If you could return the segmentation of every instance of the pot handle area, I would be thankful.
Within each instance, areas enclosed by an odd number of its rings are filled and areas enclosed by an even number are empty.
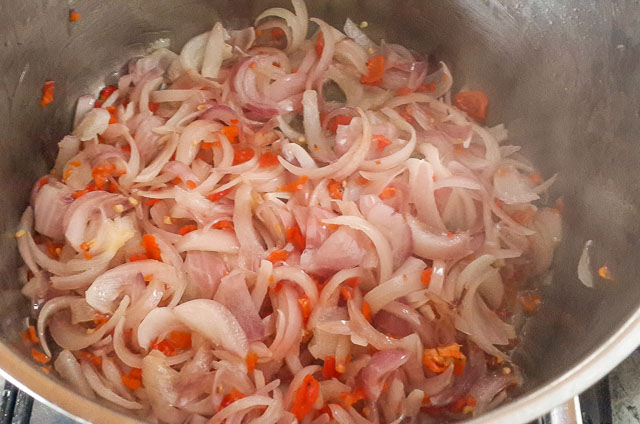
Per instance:
[[[575,395],[575,397],[560,405],[551,410],[548,415],[548,424],[583,424],[582,416],[579,397]]]

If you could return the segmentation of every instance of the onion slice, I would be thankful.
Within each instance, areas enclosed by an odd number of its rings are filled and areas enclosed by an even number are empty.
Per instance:
[[[200,333],[213,343],[244,359],[247,355],[249,346],[246,334],[236,319],[230,311],[222,305],[214,300],[202,299],[197,299],[186,302],[175,307],[174,311],[178,319],[191,329]]]

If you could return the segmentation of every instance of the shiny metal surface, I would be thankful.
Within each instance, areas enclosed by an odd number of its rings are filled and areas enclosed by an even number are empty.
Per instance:
[[[527,324],[517,356],[529,379],[520,396],[495,411],[472,420],[476,423],[518,423],[527,421],[585,389],[621,361],[640,343],[640,262],[636,259],[640,244],[640,143],[640,3],[636,0],[428,0],[309,0],[310,13],[340,27],[346,17],[369,22],[370,33],[435,55],[451,65],[457,87],[483,88],[491,98],[489,125],[505,121],[514,144],[519,144],[545,173],[561,172],[552,194],[565,196],[566,237],[557,255],[553,283],[543,289],[544,303],[537,316]],[[209,28],[220,16],[227,25],[244,25],[264,7],[286,2],[236,0],[105,0],[90,2],[1,0],[0,5],[0,185],[0,285],[0,366],[4,375],[40,399],[89,422],[129,422],[134,419],[80,397],[33,366],[17,335],[30,308],[20,294],[15,272],[19,261],[12,235],[36,177],[51,166],[57,142],[70,128],[74,100],[81,94],[94,93],[130,58],[142,54],[150,41],[169,37],[175,50],[192,36]],[[576,280],[576,265],[585,240],[595,240],[594,264],[608,263],[616,277],[614,282],[598,281],[594,289],[587,289]],[[56,80],[55,102],[43,109],[39,105],[42,84],[49,79]],[[67,22],[70,3],[83,16],[80,22]]]

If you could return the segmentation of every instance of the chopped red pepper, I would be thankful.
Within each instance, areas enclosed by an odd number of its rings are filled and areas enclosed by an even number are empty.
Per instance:
[[[325,357],[322,372],[323,377],[326,379],[339,378],[341,374],[336,369],[336,360],[334,356],[328,355],[330,356]]]
[[[275,263],[279,261],[284,261],[288,258],[289,254],[287,251],[281,249],[279,250],[275,250],[268,255],[267,260],[272,261],[270,262]]]
[[[98,189],[103,190],[105,189],[107,183],[109,182],[108,177],[110,175],[116,170],[116,166],[111,163],[106,163],[95,166],[92,170],[92,176],[96,186]]]
[[[354,288],[360,285],[361,281],[360,277],[353,277],[344,281],[344,283]]]
[[[179,235],[184,235],[197,229],[197,226],[192,224],[188,224],[181,227],[178,232]]]
[[[234,150],[234,154],[233,165],[237,165],[248,161],[253,158],[253,157],[255,153],[253,149],[249,148],[238,148]]]
[[[383,189],[379,196],[382,200],[390,198],[396,195],[396,188],[394,187],[387,187]]]
[[[139,389],[142,385],[141,379],[140,378],[136,378],[130,375],[122,375],[121,379],[123,383],[127,388],[131,390],[135,390]]]
[[[156,113],[159,108],[159,103],[155,103],[151,102],[148,105],[149,109],[152,113]]]
[[[162,262],[161,252],[157,244],[154,236],[150,234],[145,234],[141,243],[141,245],[145,248],[146,254],[148,258],[157,260]]]
[[[302,314],[303,320],[306,324],[306,322],[310,316],[312,311],[311,308],[311,304],[309,298],[305,295],[303,295],[298,298],[298,303]]]
[[[250,372],[254,371],[255,367],[256,363],[257,365],[258,358],[257,354],[253,352],[249,352],[246,358],[246,363],[248,371]]]
[[[233,125],[231,126],[224,126],[221,131],[226,137],[232,145],[233,144],[238,143],[239,131],[238,127]]]
[[[376,55],[368,60],[367,66],[368,70],[368,74],[361,77],[361,83],[368,85],[378,85],[381,81],[385,71],[385,57],[381,55]]]
[[[356,388],[352,392],[340,393],[339,397],[348,408],[360,400],[365,399],[366,395],[362,388]]]
[[[219,411],[230,405],[232,403],[236,401],[245,397],[245,395],[237,390],[238,389],[233,388],[231,392],[229,394],[225,395],[218,410]]]
[[[412,93],[412,90],[406,87],[399,89],[395,92],[396,94],[401,96],[406,95]]]
[[[293,192],[302,189],[302,187],[306,184],[309,179],[307,176],[303,176],[298,179],[288,184],[279,187],[278,190],[280,191]]]
[[[432,267],[425,269],[421,274],[421,281],[424,285],[429,286],[431,278],[433,272],[433,268]]]
[[[529,180],[534,184],[538,185],[542,183],[543,181],[541,175],[538,173],[532,173],[528,175]]]
[[[286,238],[288,242],[292,243],[294,247],[300,251],[303,251],[306,247],[306,241],[304,237],[301,232],[300,228],[296,225],[293,227],[288,227],[286,230]]]
[[[523,295],[519,297],[519,301],[526,312],[532,313],[536,311],[541,303],[541,295],[534,293],[528,293],[530,294]]]
[[[35,361],[42,364],[46,364],[46,363],[50,362],[51,358],[44,354],[45,353],[40,352],[34,348],[32,348],[31,354]]]
[[[321,31],[318,35],[315,45],[315,50],[318,57],[322,55],[324,47],[324,39],[323,34]]]
[[[432,82],[426,85],[424,83],[419,86],[417,90],[419,92],[430,92],[435,91],[436,87],[436,83],[434,82]]]
[[[161,199],[152,199],[154,198],[146,200],[144,204],[149,207],[151,207],[163,200]]]
[[[175,356],[178,352],[191,348],[191,335],[192,334],[180,331],[172,331],[167,338],[159,341],[155,339],[151,344],[151,348],[160,351],[166,356]]]
[[[274,153],[270,152],[266,152],[261,155],[260,156],[258,161],[261,168],[266,168],[277,165],[279,164],[278,157]]]
[[[102,364],[102,358],[98,356],[92,354],[89,352],[81,351],[77,353],[79,357],[84,358],[89,360],[96,366],[101,366]]]
[[[383,152],[386,147],[392,144],[393,143],[389,140],[383,135],[375,135],[372,137],[374,142],[377,142],[376,152],[380,153]]]
[[[71,10],[69,14],[69,22],[73,22],[81,20],[81,14],[72,10]]]
[[[477,90],[475,91],[461,91],[454,96],[454,105],[459,109],[467,113],[468,116],[479,121],[484,121],[487,116],[487,110],[489,102],[488,96],[482,91]]]
[[[213,202],[214,202],[229,194],[233,189],[234,188],[230,188],[214,193],[208,196],[208,199]]]
[[[307,375],[304,379],[302,385],[297,389],[293,405],[290,412],[294,414],[299,421],[302,421],[307,414],[311,411],[320,393],[320,387],[318,381],[311,375]]]
[[[327,127],[331,132],[336,133],[339,125],[349,125],[353,118],[353,116],[338,115],[330,120],[327,124]]]
[[[131,255],[129,258],[129,262],[132,262],[141,260],[145,260],[149,259],[147,255],[143,253],[138,253]]]
[[[181,350],[186,350],[191,348],[192,344],[192,340],[190,332],[178,331],[171,331],[168,338],[169,343],[176,349]]]
[[[46,81],[43,87],[42,92],[42,96],[40,104],[41,106],[45,106],[53,102],[54,98],[54,91],[55,87],[54,86],[55,82],[53,81]]]
[[[23,341],[27,344],[33,343],[34,344],[39,344],[39,339],[36,333],[35,327],[31,324],[28,329],[23,331],[21,334]]]
[[[221,147],[221,145],[220,141],[210,142],[204,142],[204,140],[201,144],[200,148],[203,150],[210,150],[214,147]]]
[[[460,350],[460,345],[455,343],[453,344],[424,350],[423,363],[429,370],[435,373],[443,373],[452,363],[454,366],[454,375],[460,375],[464,373],[466,357]]]
[[[232,221],[226,220],[222,220],[215,223],[212,228],[216,229],[229,230],[233,231],[234,230],[234,226]]]
[[[175,356],[176,354],[175,349],[171,346],[167,340],[163,340],[159,341],[158,340],[154,340],[153,342],[152,340],[150,347],[161,352],[166,356]]]
[[[273,28],[270,33],[271,33],[271,36],[276,39],[281,38],[285,36],[285,31],[280,28]]]
[[[341,200],[342,200],[344,190],[341,182],[331,179],[328,184],[328,190],[329,194],[332,199]]]
[[[346,301],[354,299],[353,298],[353,293],[351,288],[347,287],[341,287],[340,289],[340,293],[342,296]]]
[[[363,301],[362,306],[362,311],[363,315],[368,322],[371,322],[372,317],[371,316],[371,310],[369,304],[365,301]]]
[[[356,184],[360,185],[364,185],[369,183],[369,180],[361,176],[360,175],[356,181]]]
[[[99,94],[99,96],[94,105],[96,107],[101,107],[104,102],[105,101],[117,90],[117,86],[107,86],[103,88]]]
[[[118,122],[117,110],[115,106],[111,106],[104,108],[109,112],[110,116],[109,124],[113,124]]]
[[[615,279],[613,274],[610,270],[607,264],[605,264],[598,269],[598,274],[602,279],[612,281]]]

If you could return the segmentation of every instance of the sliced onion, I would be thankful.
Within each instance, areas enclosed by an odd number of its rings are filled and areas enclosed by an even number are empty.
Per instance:
[[[128,366],[136,368],[141,368],[143,356],[131,352],[126,345],[126,342],[124,338],[124,332],[125,318],[120,319],[114,330],[113,339],[113,347],[118,359]]]
[[[60,311],[71,307],[73,301],[81,298],[77,296],[60,296],[48,301],[42,308],[38,317],[37,328],[41,346],[47,355],[51,357],[51,355],[46,338],[45,331],[50,317]]]
[[[421,271],[416,273],[399,275],[382,283],[367,293],[364,298],[370,306],[372,313],[376,313],[386,305],[391,302],[412,292],[424,289],[424,286],[420,280]]]
[[[593,240],[588,240],[585,244],[581,255],[578,263],[577,274],[580,281],[586,286],[590,288],[594,287],[593,279],[593,275],[590,264],[590,251],[593,244]]]
[[[266,330],[261,318],[248,290],[243,274],[236,272],[223,277],[217,290],[214,299],[225,306],[235,317],[247,336],[247,340],[251,342],[263,339],[266,334]]]
[[[213,28],[209,33],[206,44],[204,48],[204,53],[202,61],[201,74],[207,78],[217,78],[219,72],[222,65],[225,47],[224,38],[224,28],[220,22],[216,22]]]
[[[103,274],[92,283],[85,293],[86,301],[95,309],[103,313],[108,313],[113,311],[115,301],[122,293],[127,291],[127,286],[132,279],[139,275],[146,276],[152,276],[153,279],[160,279],[170,287],[172,288],[173,294],[172,303],[177,304],[185,288],[185,284],[179,276],[175,269],[171,266],[155,260],[144,260],[126,263],[111,269]]]
[[[81,365],[82,371],[88,383],[95,392],[100,396],[124,408],[135,410],[143,409],[143,407],[140,403],[131,401],[123,398],[115,393],[104,383],[102,379],[88,362],[82,362]]]
[[[295,14],[283,8],[275,8],[267,9],[258,16],[255,21],[257,22],[266,17],[273,16],[281,18],[285,20],[292,31],[292,38],[289,42],[287,50],[292,51],[298,49],[306,37],[308,24],[308,15],[305,3],[303,0],[292,0],[295,12]]]
[[[368,364],[361,370],[357,378],[361,387],[363,387],[368,398],[373,401],[377,401],[382,392],[386,377],[392,372],[398,369],[409,360],[409,355],[405,351],[397,349],[381,350],[373,354]]]
[[[223,260],[217,254],[210,252],[198,251],[192,250],[187,253],[183,268],[189,277],[191,283],[198,287],[199,297],[206,298],[213,298],[221,279],[227,272],[227,267]]]
[[[377,47],[360,29],[358,25],[354,23],[351,19],[347,18],[345,22],[344,29],[345,34],[352,39],[362,48],[366,50]]]
[[[390,245],[386,238],[381,233],[378,229],[362,218],[351,216],[342,216],[335,218],[322,220],[325,224],[344,225],[361,231],[370,238],[374,245],[378,254],[379,260],[379,280],[384,281],[388,279],[392,272],[393,264],[393,259]]]
[[[235,202],[233,213],[233,222],[237,237],[243,254],[245,255],[247,262],[252,263],[257,259],[256,255],[262,255],[264,249],[255,230],[252,217],[252,200],[251,196],[252,190],[248,184],[241,184],[236,191]]]
[[[248,352],[248,342],[246,334],[232,313],[222,305],[214,300],[202,299],[195,299],[179,305],[175,308],[175,313],[179,320],[193,330],[197,331],[214,343],[244,359]],[[217,325],[210,325],[215,322]]]
[[[500,200],[508,204],[527,203],[537,200],[539,197],[535,192],[529,179],[521,174],[512,167],[498,169],[494,176],[493,182],[496,195]]]
[[[80,364],[72,353],[68,350],[62,350],[54,362],[54,367],[58,374],[72,386],[76,390],[82,395],[91,399],[95,399],[95,394],[84,375]]]
[[[80,141],[76,136],[66,135],[58,144],[58,155],[57,155],[54,167],[58,175],[63,175],[63,169],[66,163],[68,163],[73,157],[79,153],[80,147]]]
[[[313,90],[308,90],[304,92],[302,100],[303,108],[303,121],[307,142],[310,147],[311,152],[318,152],[322,155],[326,155],[330,151],[328,142],[324,136],[321,129],[318,107],[318,103],[317,92]]]
[[[368,152],[371,144],[371,130],[369,122],[362,110],[358,109],[360,115],[363,123],[363,135],[358,141],[354,143],[346,153],[336,161],[326,166],[311,170],[293,165],[286,161],[280,157],[278,158],[283,167],[293,174],[301,176],[303,175],[312,179],[330,177],[338,180],[345,178],[356,170],[357,170]]]
[[[273,277],[274,281],[286,280],[294,283],[300,286],[310,301],[311,307],[315,306],[318,299],[318,290],[316,285],[312,278],[303,271],[294,267],[284,266],[280,266],[273,269]]]
[[[114,329],[117,323],[124,314],[130,302],[129,297],[125,296],[120,303],[119,307],[113,314],[109,320],[94,331],[85,329],[76,325],[72,325],[70,321],[70,315],[65,311],[60,312],[55,315],[49,324],[49,329],[54,340],[59,346],[73,351],[83,349],[100,341],[103,337]],[[48,354],[48,347],[44,338],[44,331],[47,324],[48,317],[52,313],[46,313],[43,319],[38,318],[38,333],[41,338],[41,342],[43,349]],[[51,302],[56,299],[52,299]]]
[[[38,192],[35,198],[34,206],[35,222],[35,230],[44,235],[56,239],[60,239],[64,236],[63,218],[66,211],[74,200],[70,195],[74,192],[64,185],[56,186],[49,184],[45,184]]]
[[[185,329],[185,325],[180,322],[173,309],[165,307],[158,307],[149,312],[139,325],[137,331],[137,337],[140,347],[148,350],[152,342],[157,339],[161,341],[163,335],[167,334],[173,331]]]
[[[104,133],[109,125],[109,122],[111,118],[110,114],[107,110],[100,108],[95,108],[88,112],[76,127],[73,132],[73,135],[77,137],[81,141],[87,141],[92,139],[99,135]]]
[[[465,256],[471,253],[471,238],[469,234],[463,233],[457,233],[450,237],[448,234],[436,235],[420,227],[420,223],[412,217],[407,217],[407,221],[411,229],[414,246],[414,253],[420,257],[427,259],[457,259]]]
[[[184,163],[188,165],[194,160],[199,148],[201,142],[211,140],[214,134],[222,128],[221,124],[209,121],[202,120],[198,120],[189,124],[183,131],[178,142],[176,153],[176,160]]]
[[[297,348],[301,337],[302,323],[302,318],[297,299],[298,299],[297,292],[290,287],[285,286],[278,295],[278,308],[276,312],[277,316],[276,327],[276,336],[269,348],[271,350],[273,359],[278,360],[283,359],[293,348]]]
[[[164,356],[159,352],[154,350],[144,358],[142,366],[142,383],[148,395],[151,406],[155,415],[161,417],[163,421],[169,424],[181,424],[187,419],[188,414],[173,406],[177,400],[177,393],[174,386],[174,383],[178,373],[166,364]]]
[[[460,314],[456,321],[456,328],[470,335],[471,339],[486,352],[500,358],[504,356],[502,352],[494,347],[494,345],[507,345],[511,339],[515,338],[515,331],[513,326],[502,321],[486,304],[477,292],[481,284],[488,278],[499,277],[498,271],[490,266],[496,259],[489,255],[483,255],[469,264],[459,276],[460,284],[464,285],[467,289],[460,308]]]
[[[234,234],[225,230],[209,229],[200,229],[189,233],[182,237],[176,245],[176,249],[180,252],[189,251],[203,251],[229,253],[236,253],[239,248],[238,241]]]
[[[248,412],[247,410],[266,406],[270,406],[273,402],[272,398],[265,396],[254,395],[245,397],[235,401],[231,404],[220,411],[208,422],[211,424],[215,424],[220,423],[232,416],[240,412],[244,412],[244,416]],[[242,416],[238,416],[238,419],[241,423]]]

